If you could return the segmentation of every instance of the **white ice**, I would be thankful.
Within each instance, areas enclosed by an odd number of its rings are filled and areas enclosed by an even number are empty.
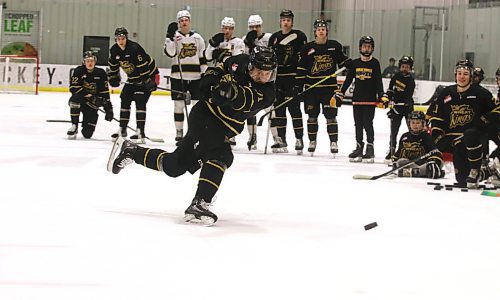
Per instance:
[[[375,124],[376,163],[371,165],[348,163],[347,155],[354,147],[354,130],[351,106],[343,106],[338,117],[340,154],[334,159],[330,156],[324,118],[320,115],[320,130],[316,155],[297,156],[292,149],[288,154],[262,154],[267,126],[258,129],[258,152],[246,150],[247,132],[238,137],[233,166],[226,173],[213,208],[220,220],[213,228],[183,223],[183,213],[194,195],[198,177],[187,174],[175,179],[135,164],[114,175],[106,171],[106,164],[111,147],[110,134],[119,129],[116,122],[107,123],[101,115],[93,139],[66,140],[67,123],[47,123],[48,119],[69,120],[68,93],[43,93],[39,95],[0,95],[0,166],[1,184],[0,217],[0,300],[28,300],[229,299],[350,299],[397,300],[462,299],[487,300],[500,299],[500,202],[498,198],[482,196],[479,191],[434,191],[426,179],[395,178],[372,181],[352,180],[354,174],[376,175],[389,170],[382,162],[388,146],[389,123],[384,111],[377,109]],[[174,150],[173,104],[167,96],[153,96],[148,105],[146,134],[165,139],[167,143],[147,146]],[[116,94],[112,96],[115,115],[119,114],[119,98]],[[365,232],[363,225],[377,221],[378,227]],[[295,142],[289,121],[288,142],[292,146]],[[447,174],[442,184],[454,183],[453,174]]]

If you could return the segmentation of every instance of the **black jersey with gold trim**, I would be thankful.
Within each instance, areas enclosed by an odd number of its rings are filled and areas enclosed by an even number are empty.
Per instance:
[[[154,75],[159,73],[154,59],[148,55],[142,47],[137,43],[128,39],[124,51],[115,43],[110,49],[110,55],[108,63],[110,68],[109,75],[113,75],[118,74],[120,68],[126,73],[128,78],[127,81],[131,83],[140,83],[144,81],[148,78],[154,77]]]
[[[110,99],[109,93],[109,89],[107,75],[103,69],[95,67],[91,72],[83,65],[81,65],[74,69],[70,79],[70,85],[69,90],[73,95],[78,94],[84,96],[90,94],[101,97],[106,99]]]

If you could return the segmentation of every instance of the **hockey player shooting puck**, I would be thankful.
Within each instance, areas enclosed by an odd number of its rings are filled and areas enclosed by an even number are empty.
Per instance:
[[[378,226],[379,225],[375,222],[368,224],[364,226],[365,231],[366,230],[369,230]]]

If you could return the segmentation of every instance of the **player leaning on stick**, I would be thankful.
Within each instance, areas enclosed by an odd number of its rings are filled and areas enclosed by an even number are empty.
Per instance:
[[[202,99],[191,111],[188,122],[188,132],[174,152],[170,153],[160,149],[143,148],[120,137],[115,143],[108,164],[108,170],[116,174],[128,164],[134,161],[138,164],[157,171],[162,171],[171,177],[177,177],[189,171],[192,175],[201,167],[197,190],[191,204],[185,211],[185,221],[200,221],[205,224],[210,225],[217,221],[217,216],[210,211],[209,207],[222,181],[226,169],[232,165],[233,157],[229,139],[241,133],[244,128],[244,123],[247,118],[272,105],[275,98],[275,90],[274,81],[277,63],[275,55],[271,49],[259,46],[255,48],[249,56],[245,54],[228,58],[223,65],[207,70],[201,81],[201,91]]]
[[[392,105],[387,115],[390,120],[390,137],[389,150],[387,156],[385,157],[386,163],[390,164],[394,153],[397,146],[396,141],[398,133],[403,117],[405,118],[408,124],[408,116],[413,110],[414,101],[413,100],[413,95],[415,88],[415,81],[411,72],[413,65],[413,58],[410,56],[403,56],[398,62],[399,71],[394,74],[390,81],[386,96]]]
[[[168,57],[172,58],[171,76],[172,99],[174,102],[174,119],[176,130],[176,141],[180,141],[183,136],[184,115],[185,105],[190,104],[185,102],[185,94],[176,92],[177,91],[189,92],[193,100],[200,100],[199,87],[201,77],[207,68],[206,59],[204,56],[205,47],[205,43],[201,35],[191,30],[191,13],[186,10],[182,10],[177,13],[177,22],[173,22],[168,25],[167,33],[164,46],[164,52]]]
[[[133,100],[135,102],[136,110],[136,114],[137,134],[130,137],[143,144],[146,136],[145,132],[146,114],[146,106],[152,91],[156,90],[159,79],[159,73],[154,59],[149,56],[141,46],[137,43],[128,39],[128,31],[125,27],[120,27],[115,30],[115,43],[110,49],[110,55],[108,63],[110,69],[108,73],[109,84],[113,87],[118,87],[121,81],[120,72],[120,68],[124,71],[127,76],[127,81],[122,90],[120,96],[121,100],[120,119],[120,130],[116,133],[112,135],[113,139],[119,136],[127,136],[127,128],[129,121],[131,112],[130,108]]]
[[[77,134],[80,112],[83,116],[81,134],[86,138],[92,137],[98,120],[98,108],[102,106],[106,112],[105,116],[105,120],[110,121],[113,119],[113,108],[110,100],[107,76],[104,70],[99,68],[95,68],[97,57],[90,51],[83,52],[83,60],[82,65],[78,66],[73,72],[70,79],[70,91],[72,95],[69,100],[71,123],[73,124],[67,133],[69,139],[75,139]]]
[[[428,132],[425,129],[426,122],[424,113],[420,111],[414,111],[409,113],[406,119],[408,125],[409,131],[403,134],[400,139],[397,151],[394,153],[393,158],[395,162],[395,167],[399,167],[406,164],[412,160],[422,156],[427,153],[434,151],[432,155],[421,161],[417,161],[413,164],[411,164],[404,168],[399,170],[398,175],[400,177],[425,177],[435,179],[443,177],[446,173],[442,170],[443,162],[441,152],[436,151],[437,148]]]
[[[324,20],[318,19],[313,24],[315,40],[303,46],[300,53],[300,59],[297,68],[296,84],[299,90],[306,89],[320,80],[330,76],[337,70],[337,66],[340,68],[351,62],[348,58],[342,51],[342,46],[337,40],[328,40],[328,23]],[[309,90],[304,95],[304,111],[308,115],[307,126],[308,135],[310,143],[307,152],[314,153],[316,146],[318,127],[318,117],[321,109],[325,117],[330,144],[330,151],[334,155],[339,152],[337,144],[338,138],[337,111],[341,104],[341,99],[336,100],[333,95],[341,90],[338,86],[336,77],[330,77],[329,79]]]
[[[388,102],[387,98],[383,97],[383,89],[380,65],[379,61],[372,56],[375,46],[374,38],[370,36],[362,36],[359,41],[359,46],[360,58],[353,60],[341,89],[341,93],[336,96],[341,98],[355,78],[355,83],[352,100],[354,121],[355,125],[356,148],[349,156],[350,162],[359,162],[374,163],[374,134],[373,121],[375,113],[375,109],[379,102]],[[363,131],[366,131],[367,143],[365,152],[363,155]]]
[[[280,14],[280,31],[274,33],[269,40],[269,46],[273,48],[276,54],[278,61],[278,74],[276,82],[276,101],[275,105],[279,105],[291,97],[297,95],[300,91],[299,86],[295,87],[295,79],[297,66],[299,58],[299,52],[302,46],[307,42],[307,38],[303,32],[299,30],[293,29],[294,13],[290,10],[282,10]],[[284,106],[276,110],[272,117],[271,122],[271,127],[277,127],[278,137],[275,144],[271,146],[273,152],[288,152],[287,148],[286,135],[287,119],[286,112],[287,108],[292,118],[292,122],[296,139],[296,143],[295,147],[297,151],[302,152],[303,146],[303,127],[302,112],[300,108],[300,99],[295,99]]]
[[[492,124],[500,123],[500,104],[489,91],[476,85],[472,85],[473,64],[467,60],[459,60],[455,68],[455,76],[456,84],[448,86],[441,92],[432,111],[430,120],[432,131],[432,137],[439,151],[453,153],[453,162],[455,170],[455,178],[461,187],[477,188],[479,182],[489,177],[492,169],[486,168],[481,170],[481,165],[483,157],[483,149],[482,140],[487,133],[486,128]]]

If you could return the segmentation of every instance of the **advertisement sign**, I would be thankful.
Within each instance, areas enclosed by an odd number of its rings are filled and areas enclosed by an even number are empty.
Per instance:
[[[40,43],[39,39],[40,25],[40,11],[31,11],[9,10],[4,9],[2,12],[2,18],[0,47],[0,54],[5,55],[37,56]]]

